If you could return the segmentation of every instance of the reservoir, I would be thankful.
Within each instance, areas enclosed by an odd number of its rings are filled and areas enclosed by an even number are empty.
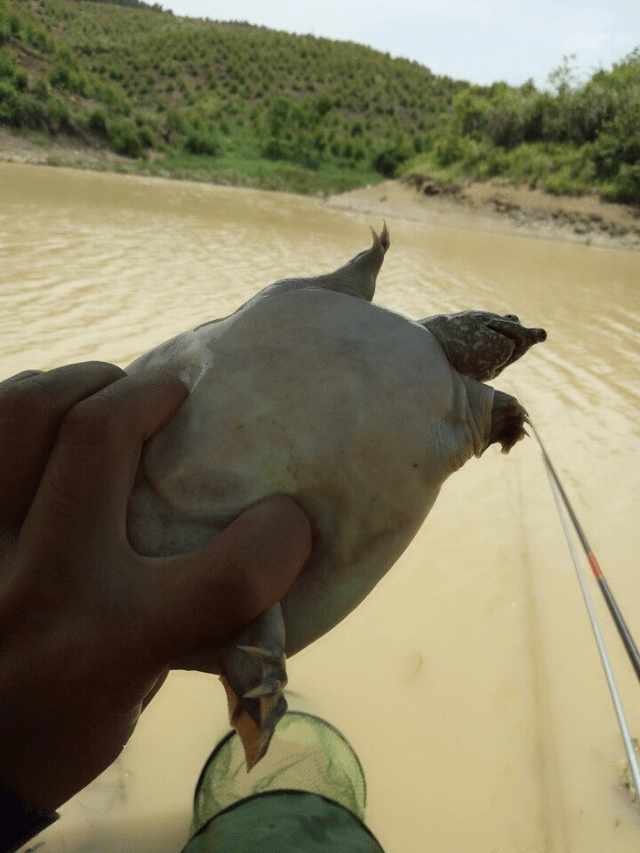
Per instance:
[[[364,603],[338,627],[288,662],[291,705],[327,718],[349,740],[363,765],[368,787],[367,823],[387,853],[636,853],[640,842],[640,813],[625,785],[625,753],[602,668],[538,448],[531,437],[503,456],[495,445],[447,481],[434,508],[410,547]],[[0,163],[0,287],[3,328],[0,355],[3,379],[22,370],[96,359],[122,365],[175,334],[231,312],[266,284],[281,278],[330,272],[370,244],[369,224],[379,231],[383,222],[361,213],[338,210],[317,198],[49,167]],[[391,245],[378,280],[376,302],[414,318],[475,308],[519,316],[524,325],[545,327],[549,338],[491,384],[521,399],[547,448],[637,643],[640,636],[640,253],[454,228],[388,217]],[[214,744],[227,730],[224,694],[215,677],[176,671],[145,714],[119,761],[62,809],[62,819],[42,835],[47,853],[177,853],[186,840],[195,782]],[[588,580],[632,736],[640,739],[640,688],[591,576]]]

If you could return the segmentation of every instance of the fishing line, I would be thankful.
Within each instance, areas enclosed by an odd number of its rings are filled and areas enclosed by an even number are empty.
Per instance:
[[[554,480],[548,471],[551,487],[572,558],[595,638],[613,702],[637,793],[640,798],[640,770],[637,762],[633,745],[609,660],[586,583],[586,579],[580,565],[578,556],[570,532],[560,494]]]
[[[551,489],[562,525],[582,594],[587,610],[614,706],[636,791],[640,798],[640,770],[608,656],[584,575],[567,520],[568,513],[580,540],[587,553],[591,567],[598,580],[603,576],[579,525],[541,441],[533,425],[528,422],[541,448]],[[632,647],[637,658],[638,652],[627,629],[627,633]],[[632,657],[635,670],[640,676],[640,672]],[[629,650],[625,641],[625,647]]]
[[[597,581],[619,634],[639,681],[640,681],[640,653],[627,626],[620,610],[582,528],[560,481],[556,471],[533,424],[528,421],[542,453],[548,476],[562,499],[564,505],[587,557],[590,566]]]

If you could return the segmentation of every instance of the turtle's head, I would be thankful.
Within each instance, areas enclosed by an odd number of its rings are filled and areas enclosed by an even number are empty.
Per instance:
[[[329,289],[371,301],[374,295],[377,276],[381,267],[386,252],[390,244],[389,233],[385,222],[383,224],[383,229],[379,237],[372,227],[373,243],[370,248],[358,254],[342,267],[330,274],[319,277],[314,283]]]
[[[524,327],[515,315],[499,315],[482,311],[467,311],[448,315],[437,315],[418,321],[436,337],[443,348],[452,367],[462,374],[479,381],[492,380],[505,368],[523,356],[533,344],[546,340],[547,335],[545,329]]]

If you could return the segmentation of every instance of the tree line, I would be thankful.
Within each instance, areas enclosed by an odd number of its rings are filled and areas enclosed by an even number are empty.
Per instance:
[[[0,0],[0,124],[54,136],[60,133],[75,135],[90,145],[104,145],[125,156],[155,163],[152,153],[193,168],[223,160],[258,171],[286,167],[302,187],[353,185],[413,171],[432,174],[449,183],[503,175],[516,182],[527,181],[557,192],[583,192],[595,189],[611,198],[640,204],[640,50],[634,51],[608,71],[598,71],[583,85],[574,84],[569,60],[550,76],[551,91],[538,91],[531,81],[518,89],[499,82],[486,88],[432,74],[426,67],[354,44],[276,32],[242,22],[226,23],[180,18],[139,0],[120,0],[116,3],[79,0]]]

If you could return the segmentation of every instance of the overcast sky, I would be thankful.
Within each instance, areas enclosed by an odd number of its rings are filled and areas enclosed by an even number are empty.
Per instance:
[[[545,87],[549,72],[561,63],[563,55],[577,54],[577,65],[583,80],[600,67],[609,68],[640,43],[640,0],[358,0],[189,0],[159,0],[162,7],[182,16],[207,17],[213,20],[243,20],[275,29],[361,43],[390,54],[415,60],[439,74],[483,84],[502,80],[518,86],[532,77],[538,87]]]

